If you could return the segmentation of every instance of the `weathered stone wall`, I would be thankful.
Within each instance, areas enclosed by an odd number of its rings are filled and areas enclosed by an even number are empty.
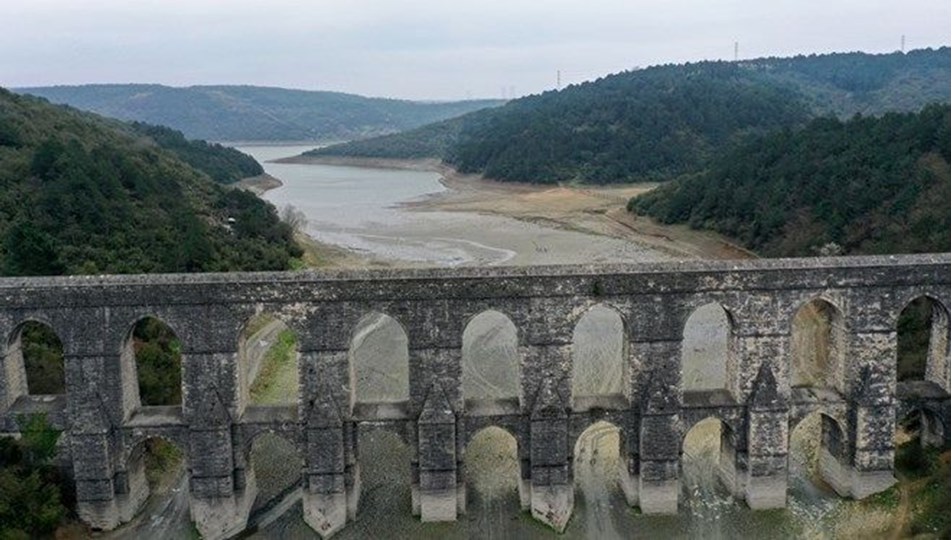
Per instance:
[[[481,427],[500,424],[516,437],[521,465],[523,501],[536,517],[561,530],[572,512],[575,439],[591,423],[606,419],[620,428],[623,467],[619,474],[629,500],[649,513],[677,510],[681,446],[686,431],[699,420],[713,415],[725,424],[721,469],[732,491],[758,509],[785,504],[788,433],[798,420],[817,410],[830,419],[824,437],[823,471],[845,496],[863,497],[891,483],[896,410],[896,321],[903,307],[923,294],[935,300],[948,322],[950,256],[949,255],[665,263],[629,265],[132,276],[0,279],[0,335],[5,336],[0,385],[0,432],[17,432],[16,414],[44,407],[24,392],[14,330],[27,319],[49,323],[65,345],[67,396],[61,422],[70,443],[81,518],[96,527],[109,529],[128,519],[143,501],[140,474],[128,456],[147,437],[165,436],[187,451],[193,517],[204,535],[219,538],[242,528],[256,489],[246,456],[252,440],[263,431],[279,433],[300,448],[305,458],[305,519],[325,537],[355,518],[360,486],[357,450],[358,423],[371,420],[391,426],[413,448],[414,511],[427,520],[453,519],[466,509],[462,459],[468,439]],[[261,311],[274,314],[299,335],[300,390],[297,407],[248,407],[246,381],[237,363],[240,333],[247,320]],[[465,404],[461,381],[461,338],[469,320],[490,308],[506,315],[516,327],[521,361],[520,398]],[[373,311],[391,316],[406,332],[409,358],[409,401],[394,403],[354,403],[349,349],[360,319]],[[625,324],[624,394],[572,399],[572,334],[581,316],[598,303],[617,311]],[[149,315],[168,323],[183,343],[183,405],[175,408],[141,407],[127,342],[132,325]],[[791,388],[791,328],[796,311],[815,298],[828,302],[842,323],[835,386],[825,389]],[[685,393],[681,384],[681,341],[686,320],[698,307],[714,302],[723,307],[731,324],[725,389]],[[929,403],[948,398],[948,336],[934,338],[928,385]]]

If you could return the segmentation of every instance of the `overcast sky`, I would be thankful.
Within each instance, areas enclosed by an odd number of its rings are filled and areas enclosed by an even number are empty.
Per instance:
[[[248,84],[341,91],[366,95],[419,99],[519,96],[555,87],[558,69],[564,85],[639,66],[707,59],[732,59],[737,40],[741,58],[849,51],[888,52],[899,49],[902,34],[908,49],[950,44],[950,0],[672,0],[334,0],[0,0],[0,87],[113,82],[152,82],[178,86],[197,84]]]

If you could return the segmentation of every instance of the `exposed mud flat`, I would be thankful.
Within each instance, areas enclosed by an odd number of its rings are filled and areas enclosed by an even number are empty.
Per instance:
[[[294,204],[308,216],[309,251],[320,266],[395,266],[520,265],[627,262],[698,258],[748,258],[754,255],[719,235],[682,226],[667,226],[629,213],[624,209],[630,198],[654,188],[656,183],[629,184],[617,186],[554,186],[497,182],[474,175],[461,174],[435,159],[404,160],[300,155],[310,146],[244,146],[240,148],[265,164],[266,174],[242,183],[279,207]],[[360,186],[375,186],[370,200]],[[394,186],[409,187],[398,192],[390,193]]]

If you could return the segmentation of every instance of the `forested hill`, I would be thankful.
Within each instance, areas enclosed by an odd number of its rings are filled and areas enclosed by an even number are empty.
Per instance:
[[[290,228],[278,220],[275,209],[248,192],[224,187],[155,143],[132,126],[0,89],[0,275],[31,275],[288,269],[300,253]]]
[[[887,112],[916,112],[929,103],[950,101],[950,47],[942,47],[937,49],[921,49],[908,52],[874,55],[859,52],[761,59],[740,62],[741,67],[761,74],[773,80],[795,86],[806,98],[812,110],[818,115],[835,114],[844,120],[857,113],[865,115],[877,115]]]
[[[571,181],[605,183],[668,178],[702,170],[713,157],[743,138],[783,128],[801,127],[812,117],[833,113],[845,118],[855,113],[878,114],[888,111],[914,111],[933,101],[950,101],[950,49],[946,48],[880,55],[853,53],[763,59],[740,62],[706,62],[652,67],[613,75],[594,81],[509,102],[503,107],[471,113],[459,119],[418,128],[407,133],[323,148],[310,154],[397,158],[440,157],[464,172],[478,172],[495,179],[547,183]]]
[[[767,256],[933,252],[947,252],[950,242],[950,106],[934,104],[917,113],[891,113],[878,117],[855,117],[845,122],[832,118],[818,118],[799,131],[787,130],[751,141],[717,159],[706,172],[671,182],[629,202],[629,209],[669,223],[688,223],[693,227],[714,229],[738,240],[747,247]]]
[[[162,148],[170,151],[178,158],[208,175],[218,183],[229,184],[248,178],[264,174],[264,169],[254,158],[233,148],[214,143],[209,143],[203,140],[189,140],[180,132],[164,126],[157,126],[139,122],[134,122],[130,125],[135,132],[148,137]]]
[[[249,86],[195,86],[182,88],[159,85],[127,84],[60,86],[16,89],[17,92],[44,97],[55,103],[68,104],[75,107],[118,119],[168,126],[183,132],[189,138],[216,141],[305,141],[354,139],[396,132],[453,117],[476,110],[501,104],[499,100],[478,100],[454,102],[420,102],[366,97],[334,92],[311,91]]]

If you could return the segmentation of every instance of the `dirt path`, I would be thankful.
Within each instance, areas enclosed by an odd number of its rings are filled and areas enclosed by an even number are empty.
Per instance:
[[[911,482],[902,475],[897,473],[898,484],[900,496],[900,500],[895,512],[893,528],[889,535],[890,540],[897,540],[908,537],[905,532],[913,513],[912,502],[912,493],[920,490],[931,479],[925,478]]]

